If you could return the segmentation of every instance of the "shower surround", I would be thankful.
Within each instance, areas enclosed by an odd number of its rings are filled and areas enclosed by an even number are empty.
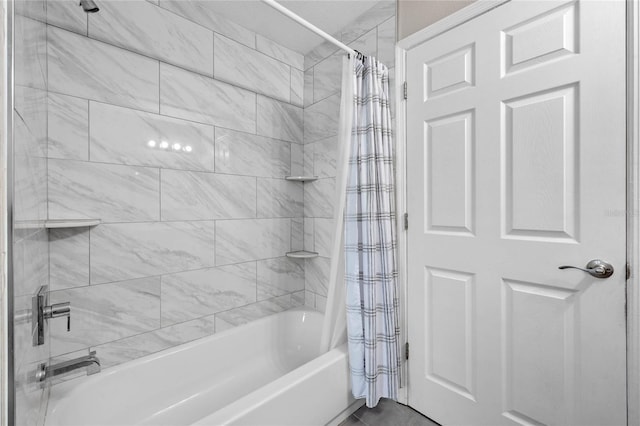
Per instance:
[[[283,180],[286,175],[302,173],[303,108],[303,56],[213,14],[204,2],[162,1],[158,4],[141,1],[100,1],[100,13],[88,15],[73,1],[49,1],[47,25],[36,17],[28,20],[47,34],[48,106],[48,218],[97,218],[103,221],[98,227],[50,230],[50,282],[52,303],[71,301],[71,331],[67,333],[64,321],[51,320],[51,354],[54,362],[96,350],[105,368],[272,314],[304,303],[304,262],[284,257],[287,251],[303,248],[303,184]]]
[[[86,15],[74,0],[15,0],[21,4],[16,17],[16,221],[30,224],[16,232],[14,255],[17,311],[26,312],[39,285],[51,285],[50,303],[72,302],[71,332],[63,320],[49,320],[45,346],[31,348],[30,323],[17,324],[18,424],[41,424],[48,391],[27,382],[39,361],[60,362],[96,350],[104,369],[304,304],[324,311],[327,283],[342,52],[324,43],[305,57],[213,13],[205,1],[100,1],[100,13]],[[377,55],[392,68],[395,34],[395,2],[379,2],[337,37],[366,54]],[[91,228],[43,229],[45,219],[98,218],[103,223]],[[319,252],[320,258],[291,260],[284,253],[304,249]],[[305,184],[283,180],[287,175],[318,175],[320,180]],[[81,371],[62,380],[84,375]]]

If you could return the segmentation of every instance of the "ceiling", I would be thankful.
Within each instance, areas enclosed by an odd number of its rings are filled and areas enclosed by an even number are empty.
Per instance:
[[[325,40],[259,0],[216,0],[207,2],[207,6],[226,18],[293,50],[303,54],[308,53]],[[284,0],[279,2],[281,4],[329,34],[333,34],[341,30],[376,4],[380,0]]]

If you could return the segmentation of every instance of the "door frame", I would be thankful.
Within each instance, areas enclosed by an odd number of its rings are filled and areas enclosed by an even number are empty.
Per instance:
[[[616,0],[626,2],[626,69],[627,165],[627,207],[626,212],[627,224],[627,236],[626,247],[628,266],[626,313],[627,335],[627,425],[640,424],[640,224],[640,0]],[[408,311],[407,307],[408,287],[407,277],[408,265],[407,251],[408,247],[407,233],[404,229],[404,214],[407,210],[407,181],[406,166],[407,144],[406,135],[407,115],[403,84],[406,80],[406,63],[407,51],[441,34],[467,22],[512,0],[477,0],[468,6],[399,41],[396,45],[395,57],[396,151],[397,222],[398,230],[398,252],[400,316],[402,342],[407,342]],[[399,401],[408,404],[408,362],[403,358],[401,374],[404,379],[399,394]]]

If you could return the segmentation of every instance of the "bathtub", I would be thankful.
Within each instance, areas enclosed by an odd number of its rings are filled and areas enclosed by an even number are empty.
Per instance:
[[[202,339],[162,351],[106,370],[98,374],[70,381],[51,387],[45,426],[134,425],[316,425],[337,424],[362,405],[362,401],[354,401],[349,390],[346,345],[320,355],[317,348],[324,315],[312,310],[293,309]]]

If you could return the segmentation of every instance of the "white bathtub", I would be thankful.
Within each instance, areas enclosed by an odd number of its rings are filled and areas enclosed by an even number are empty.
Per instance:
[[[98,374],[52,386],[45,426],[102,425],[107,426],[146,425],[299,425],[315,425],[336,424],[361,405],[352,398],[349,389],[346,347],[341,347],[319,356],[318,346],[323,316],[315,311],[296,309],[271,316],[218,334],[157,353],[104,371]]]

